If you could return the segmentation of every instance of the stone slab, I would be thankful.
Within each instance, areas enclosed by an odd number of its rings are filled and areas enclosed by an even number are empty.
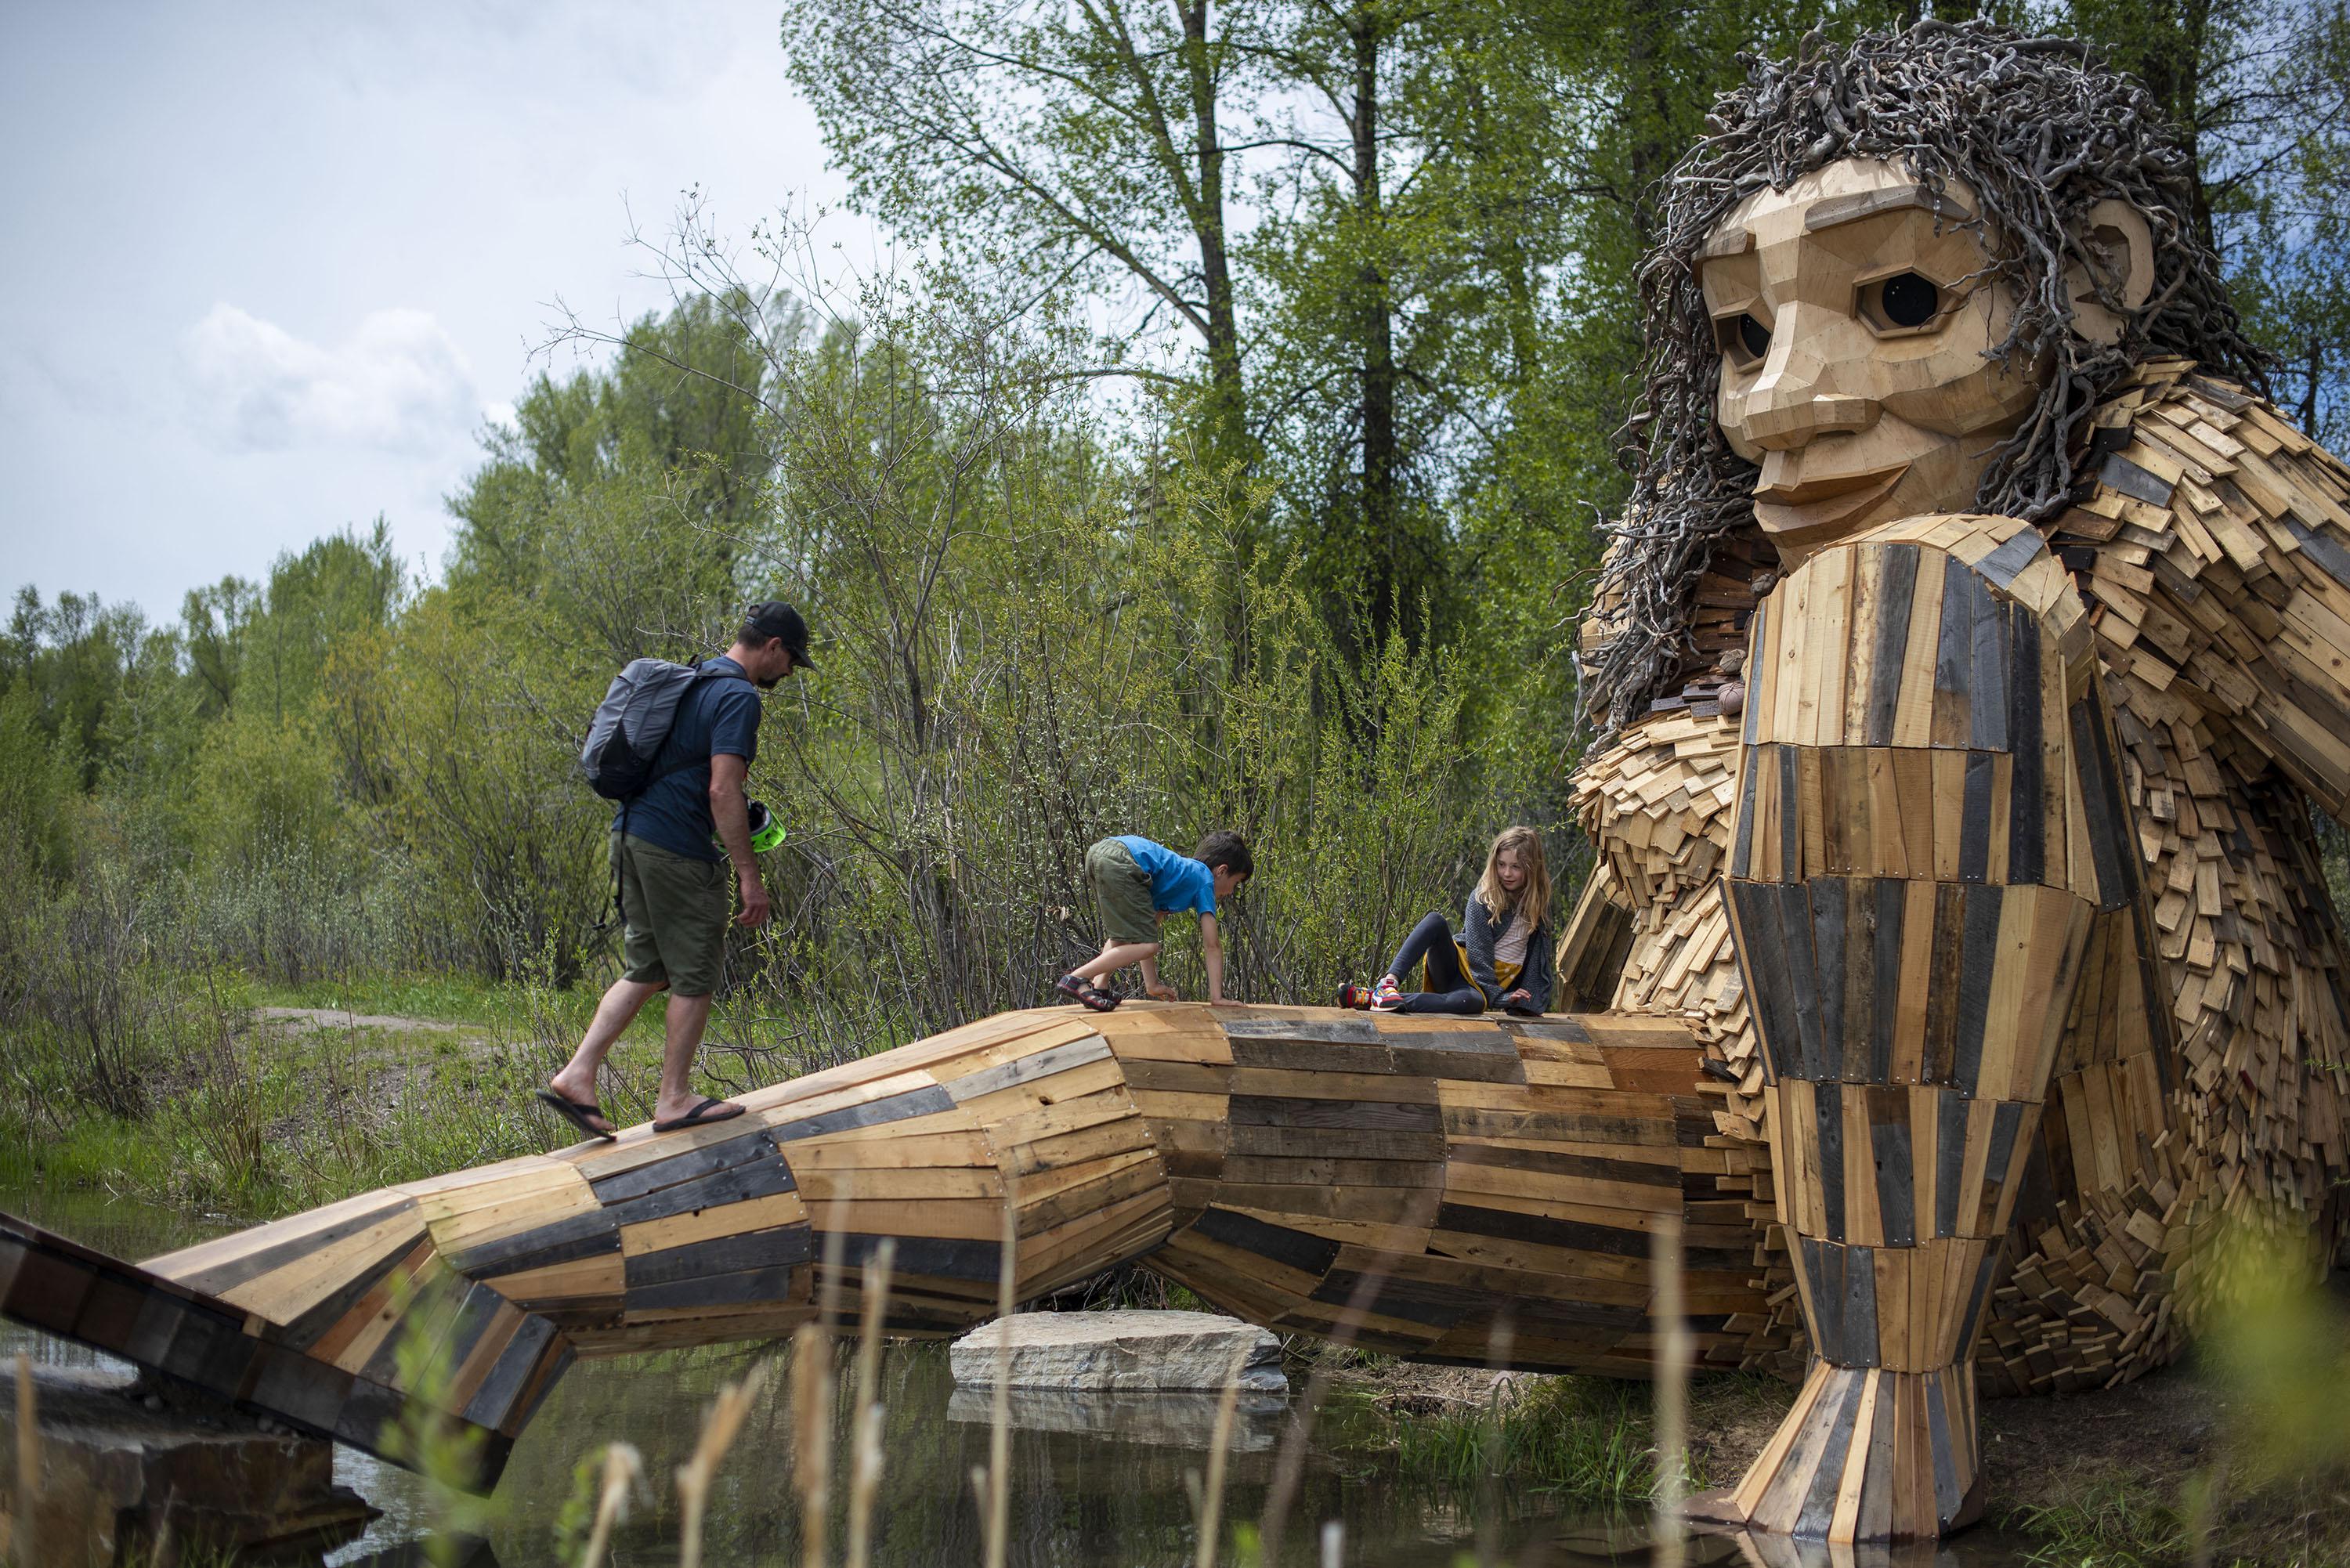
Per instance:
[[[998,1374],[1000,1347],[1007,1336],[1011,1346],[1010,1385],[1016,1388],[1076,1391],[1221,1390],[1232,1376],[1236,1356],[1240,1365],[1238,1382],[1243,1393],[1285,1393],[1278,1339],[1267,1330],[1221,1314],[1169,1311],[1119,1310],[1104,1312],[1022,1314],[979,1326],[952,1344],[951,1372],[958,1385],[992,1387]]]

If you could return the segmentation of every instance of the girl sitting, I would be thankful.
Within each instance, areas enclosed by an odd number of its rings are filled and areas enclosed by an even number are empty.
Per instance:
[[[1546,919],[1552,888],[1539,833],[1528,826],[1512,826],[1494,839],[1482,876],[1465,906],[1463,933],[1457,939],[1442,914],[1431,911],[1410,931],[1387,971],[1372,988],[1348,984],[1341,989],[1340,1005],[1381,1012],[1475,1014],[1497,1006],[1519,1015],[1538,1015],[1547,1009],[1554,988],[1552,940]],[[1404,992],[1399,978],[1412,975],[1420,989]]]

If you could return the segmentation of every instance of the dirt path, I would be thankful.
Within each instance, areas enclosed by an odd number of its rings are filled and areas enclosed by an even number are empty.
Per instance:
[[[265,1006],[255,1009],[255,1015],[262,1021],[285,1023],[296,1027],[350,1029],[375,1029],[395,1032],[465,1033],[473,1026],[455,1023],[390,1015],[360,1014],[339,1009],[275,1006]]]

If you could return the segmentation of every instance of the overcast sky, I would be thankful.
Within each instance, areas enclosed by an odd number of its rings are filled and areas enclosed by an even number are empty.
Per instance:
[[[185,589],[229,574],[258,576],[278,552],[382,513],[404,557],[437,569],[449,533],[443,501],[477,460],[479,430],[518,396],[559,296],[599,326],[666,299],[624,244],[629,211],[656,229],[697,182],[733,233],[781,206],[840,200],[812,118],[785,79],[774,0],[626,4],[603,0],[175,5],[0,0],[0,588],[93,591],[172,619]],[[834,234],[872,254],[871,229],[853,221]]]

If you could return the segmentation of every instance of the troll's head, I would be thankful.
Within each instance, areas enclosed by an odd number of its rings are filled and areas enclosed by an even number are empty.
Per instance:
[[[1592,706],[1612,729],[1680,683],[1698,578],[1725,538],[1752,531],[1789,559],[1873,523],[1925,513],[1972,510],[2043,520],[2064,509],[2078,481],[2090,417],[2100,400],[2144,358],[2183,354],[2217,374],[2258,382],[2263,358],[2242,336],[2212,252],[2194,229],[2191,165],[2146,91],[2072,41],[2022,36],[1991,25],[1929,23],[1837,47],[1813,36],[1793,62],[1751,62],[1747,83],[1715,104],[1705,136],[1665,181],[1659,239],[1638,273],[1646,338],[1642,385],[1623,437],[1635,486],[1601,591],[1609,634],[1586,670]]]

